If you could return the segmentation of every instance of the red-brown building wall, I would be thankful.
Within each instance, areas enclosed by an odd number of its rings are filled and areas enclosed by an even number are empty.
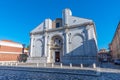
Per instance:
[[[18,58],[21,53],[22,55],[23,49],[23,48],[22,44],[16,43],[12,41],[6,40],[2,40],[4,41],[0,41],[0,61],[18,61]],[[7,44],[8,44],[8,45],[7,46]]]
[[[22,48],[13,47],[7,46],[0,46],[0,51],[11,52],[22,52]]]
[[[6,54],[0,54],[0,61],[17,61],[18,59],[19,54],[8,54],[4,53]]]
[[[110,45],[110,49],[111,53],[113,59],[115,59],[119,58],[120,60],[120,21],[115,32],[114,36]]]

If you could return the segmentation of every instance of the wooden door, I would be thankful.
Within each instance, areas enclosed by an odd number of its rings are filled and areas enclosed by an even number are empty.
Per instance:
[[[55,62],[60,62],[60,52],[55,52]]]

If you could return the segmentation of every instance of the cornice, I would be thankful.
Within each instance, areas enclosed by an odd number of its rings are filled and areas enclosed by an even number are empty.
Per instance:
[[[30,33],[30,35],[41,34],[43,34],[47,32],[53,32],[61,30],[70,29],[76,28],[81,26],[82,28],[82,26],[93,25],[95,23],[90,22],[86,23],[76,25],[66,26],[68,25],[57,28],[47,29],[42,30],[44,31],[39,31],[32,33]]]

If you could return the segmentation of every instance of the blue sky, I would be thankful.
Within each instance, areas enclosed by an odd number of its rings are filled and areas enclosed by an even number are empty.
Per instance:
[[[47,18],[51,18],[53,20],[58,17],[58,18],[62,17],[62,10],[65,8],[69,8],[71,9],[74,16],[91,19],[95,22],[96,26],[97,36],[99,50],[101,48],[108,48],[108,44],[110,43],[112,39],[117,26],[120,19],[120,0],[0,0],[0,40],[6,39],[16,41],[14,42],[19,42],[27,45],[31,42],[29,42],[30,37],[29,36],[29,32],[33,29],[43,21]]]

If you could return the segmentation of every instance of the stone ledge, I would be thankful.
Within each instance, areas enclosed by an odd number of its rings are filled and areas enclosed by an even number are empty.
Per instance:
[[[88,70],[82,69],[68,69],[54,68],[38,68],[24,67],[15,67],[5,66],[1,66],[0,69],[4,70],[8,70],[19,71],[23,71],[32,72],[36,72],[49,73],[63,74],[79,75],[90,76],[99,76],[101,75],[97,73],[100,73],[98,71],[94,69],[95,70],[90,70],[86,69]]]

